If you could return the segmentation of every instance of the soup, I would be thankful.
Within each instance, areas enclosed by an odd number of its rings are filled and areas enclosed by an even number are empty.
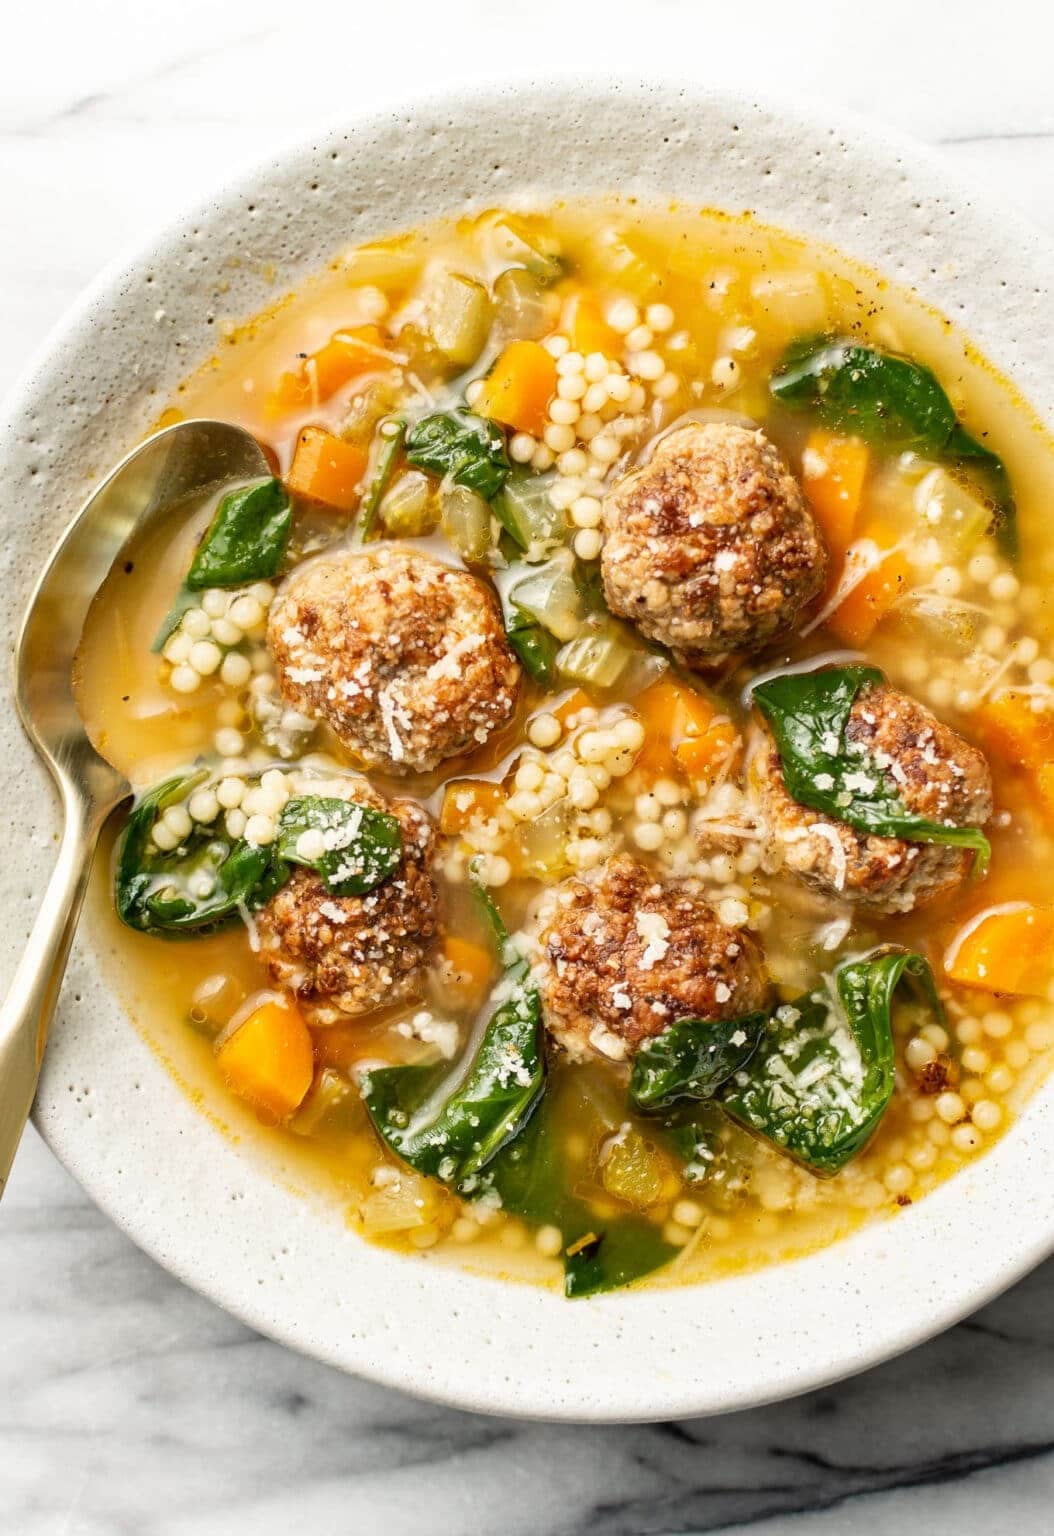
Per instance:
[[[1054,815],[1054,674],[1047,600],[1054,550],[1044,528],[1054,457],[1029,409],[944,320],[834,253],[719,214],[611,203],[449,220],[340,255],[325,273],[225,340],[161,420],[208,414],[244,424],[267,448],[275,475],[176,510],[118,564],[93,606],[77,665],[78,697],[93,739],[138,790],[106,875],[104,937],[177,1061],[207,1051],[216,1075],[312,1171],[367,1239],[589,1294],[636,1282],[696,1281],[803,1252],[910,1205],[992,1144],[1046,1068],[1054,1038],[1048,876]]]

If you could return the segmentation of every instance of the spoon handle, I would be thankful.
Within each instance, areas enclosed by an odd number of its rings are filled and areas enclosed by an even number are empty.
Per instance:
[[[106,811],[69,785],[63,785],[64,823],[58,858],[0,1014],[0,1197],[6,1188],[8,1175],[32,1105],[51,1019],[57,1002],[71,944],[87,886],[95,846]]]

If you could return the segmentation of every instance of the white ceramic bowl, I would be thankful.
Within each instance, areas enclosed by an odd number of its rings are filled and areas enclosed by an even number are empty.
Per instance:
[[[292,1191],[251,1135],[232,1142],[193,1105],[123,1012],[96,957],[83,940],[74,957],[37,1098],[36,1123],[58,1156],[109,1216],[169,1270],[263,1332],[345,1369],[433,1398],[487,1411],[598,1421],[713,1413],[797,1393],[877,1362],[947,1326],[1019,1276],[1054,1246],[1054,1087],[1042,1092],[996,1149],[909,1211],[803,1260],[703,1287],[635,1292],[581,1302],[371,1248],[343,1225],[339,1209]],[[1047,421],[1054,417],[1054,363],[1049,346],[1050,260],[1039,237],[1013,217],[984,209],[913,145],[892,141],[855,122],[831,121],[685,87],[598,82],[568,88],[542,84],[417,103],[394,115],[373,116],[261,167],[105,275],[52,335],[9,401],[0,437],[0,483],[4,488],[0,625],[7,650],[44,552],[94,481],[145,429],[178,380],[216,347],[210,313],[248,317],[276,296],[265,271],[277,269],[281,292],[344,245],[466,204],[493,205],[520,194],[630,193],[755,212],[760,219],[830,241],[944,309],[1015,380]],[[10,974],[50,865],[58,815],[50,785],[20,733],[9,695],[0,722],[0,752],[9,789],[0,804],[7,873],[0,889],[0,958]]]

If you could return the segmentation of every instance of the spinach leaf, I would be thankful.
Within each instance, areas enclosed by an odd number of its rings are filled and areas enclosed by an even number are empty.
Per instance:
[[[447,1096],[440,1098],[447,1067],[385,1067],[365,1072],[359,1080],[363,1099],[378,1134],[394,1153],[417,1170],[469,1195],[478,1185],[478,1175],[523,1128],[542,1095],[544,1084],[541,1007],[538,989],[507,977],[503,984],[510,994],[496,1007],[465,1077]]]
[[[999,457],[970,435],[960,424],[953,405],[932,370],[908,358],[833,336],[822,335],[800,338],[791,344],[770,380],[770,393],[789,409],[811,411],[825,424],[837,430],[852,432],[872,443],[896,451],[909,450],[929,455],[962,469],[980,471],[995,507],[995,533],[1002,550],[1013,559],[1018,555],[1015,501],[1007,470]]]
[[[565,1295],[571,1299],[597,1294],[624,1286],[665,1265],[681,1250],[665,1241],[656,1225],[644,1218],[627,1216],[596,1231],[590,1230],[565,1247]]]
[[[476,492],[489,501],[501,490],[511,470],[505,447],[504,434],[494,422],[466,411],[449,411],[431,414],[415,424],[406,434],[406,455],[408,462]]]
[[[561,644],[549,631],[513,603],[507,603],[505,616],[506,634],[510,645],[531,679],[545,689],[556,687],[556,658],[561,649]]]
[[[276,848],[279,858],[316,870],[333,894],[343,896],[364,894],[379,885],[396,869],[402,856],[402,837],[399,819],[390,813],[337,798],[311,795],[292,798],[285,805],[278,819]],[[326,846],[316,857],[308,857],[299,851],[298,844],[303,834],[309,830],[321,833]]]
[[[243,910],[261,906],[289,878],[290,868],[275,858],[271,848],[254,848],[243,839],[232,839],[221,827],[195,823],[186,838],[172,851],[162,851],[150,837],[155,821],[166,808],[183,800],[207,775],[203,772],[171,778],[147,793],[133,809],[115,849],[115,903],[118,916],[128,926],[146,933],[203,933],[217,928]]]
[[[754,687],[751,696],[773,733],[787,790],[797,802],[865,833],[970,849],[975,855],[975,874],[984,874],[990,858],[990,844],[980,829],[956,827],[929,820],[908,809],[886,772],[862,745],[847,740],[846,728],[853,702],[862,688],[886,681],[877,667],[851,665],[774,677]]]
[[[760,1011],[723,1021],[687,1019],[676,1022],[659,1035],[643,1042],[633,1061],[629,1093],[631,1103],[640,1111],[664,1110],[681,1100],[703,1100],[711,1098],[725,1081],[746,1064],[758,1043],[768,1015]]]
[[[292,515],[290,501],[280,481],[273,477],[232,491],[224,497],[196,553],[186,580],[186,586],[193,591],[211,587],[230,587],[275,576],[281,566],[288,540]]]
[[[894,1088],[894,1055],[891,1013],[896,990],[905,981],[941,1021],[943,1012],[929,965],[920,954],[888,947],[844,963],[834,974],[832,989],[815,990],[773,1011],[753,1059],[721,1093],[723,1107],[733,1118],[822,1175],[833,1175],[863,1149],[888,1107]]]
[[[564,1244],[565,1296],[578,1298],[621,1287],[663,1266],[678,1253],[678,1248],[665,1242],[658,1226],[642,1217],[628,1215],[600,1222],[588,1205],[567,1187],[566,1162],[559,1147],[555,1121],[546,1099],[521,1135],[500,1153],[483,1177],[484,1190],[497,1193],[502,1209],[535,1225],[552,1224],[560,1228]]]
[[[382,422],[380,440],[372,480],[363,498],[358,527],[358,540],[364,543],[371,539],[378,512],[403,446],[406,433],[406,423],[401,420]],[[386,436],[382,430],[385,426],[392,428]]]
[[[161,623],[151,645],[151,653],[159,654],[172,634],[178,629],[184,615],[190,608],[198,606],[200,602],[199,594],[191,590],[184,584],[179,590],[172,604]]]

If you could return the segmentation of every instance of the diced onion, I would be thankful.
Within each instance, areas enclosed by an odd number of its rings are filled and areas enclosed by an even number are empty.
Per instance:
[[[615,632],[605,629],[585,633],[564,646],[558,654],[556,660],[557,669],[566,678],[582,685],[606,688],[613,686],[623,674],[632,656],[632,651]]]
[[[573,573],[573,561],[567,551],[562,550],[549,561],[529,569],[530,573],[508,586],[508,598],[515,608],[528,615],[562,642],[572,641],[579,631],[582,620],[582,599]]]

